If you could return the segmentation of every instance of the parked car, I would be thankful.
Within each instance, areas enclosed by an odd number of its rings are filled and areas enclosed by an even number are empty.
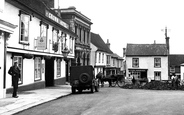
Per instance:
[[[72,93],[76,93],[76,91],[77,89],[80,94],[82,91],[87,89],[91,91],[91,93],[94,93],[94,91],[98,92],[99,90],[99,80],[95,78],[94,70],[93,66],[71,66],[70,69],[70,82]]]

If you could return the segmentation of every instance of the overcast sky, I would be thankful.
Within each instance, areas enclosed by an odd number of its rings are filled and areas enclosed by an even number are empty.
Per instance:
[[[75,6],[77,11],[79,11],[86,16],[91,19],[93,24],[91,27],[91,32],[95,33],[100,35],[105,43],[109,39],[111,46],[111,50],[121,56],[123,55],[123,49],[127,43],[137,43],[150,44],[154,43],[154,39],[158,43],[165,43],[165,37],[163,29],[167,26],[168,30],[168,35],[170,38],[170,54],[184,54],[184,0],[60,0],[60,8],[67,8],[70,6]]]

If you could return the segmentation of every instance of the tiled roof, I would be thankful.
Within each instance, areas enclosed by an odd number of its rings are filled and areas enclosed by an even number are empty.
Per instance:
[[[171,54],[170,56],[169,54],[169,58],[170,66],[179,66],[184,63],[184,55]]]
[[[127,44],[126,52],[126,56],[167,56],[167,49],[166,44]]]
[[[124,60],[123,59],[123,57],[120,57],[118,54],[114,53],[113,52],[112,57],[120,59]]]
[[[112,54],[113,53],[108,47],[102,39],[99,34],[96,34],[91,32],[91,43],[97,47],[99,52],[100,51],[101,51]]]

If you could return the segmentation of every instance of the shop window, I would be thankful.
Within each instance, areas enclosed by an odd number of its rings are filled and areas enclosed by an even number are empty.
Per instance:
[[[161,58],[154,58],[154,67],[156,68],[160,68],[161,66]]]
[[[57,59],[57,77],[61,77],[61,59]]]
[[[27,44],[28,46],[29,42],[29,27],[30,19],[30,15],[25,14],[21,14],[20,17],[20,27],[19,25],[20,29],[20,37],[19,42],[23,44]]]
[[[158,72],[154,72],[154,76],[155,80],[161,80],[161,72],[156,71]]]
[[[23,82],[23,68],[22,70],[23,65],[22,67],[23,63],[22,56],[14,56],[13,59],[13,65],[15,61],[16,62],[17,62],[18,67],[20,70],[20,75],[21,73],[20,78],[18,82],[20,84],[24,83]]]
[[[34,59],[35,63],[35,79],[34,77],[35,81],[41,80],[41,74],[42,62],[41,57],[35,57],[35,61]]]
[[[142,78],[141,77],[141,73],[137,71],[131,71],[130,74],[131,75],[136,79]]]
[[[139,67],[139,58],[133,58],[132,61],[132,67]]]

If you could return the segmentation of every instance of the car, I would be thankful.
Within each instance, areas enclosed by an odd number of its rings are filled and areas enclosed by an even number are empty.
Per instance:
[[[71,89],[72,93],[76,93],[77,89],[79,93],[82,93],[83,90],[90,90],[92,94],[93,92],[94,94],[94,91],[98,92],[99,90],[99,81],[96,77],[95,79],[94,69],[93,66],[89,65],[87,66],[71,66],[70,69],[70,81]]]

